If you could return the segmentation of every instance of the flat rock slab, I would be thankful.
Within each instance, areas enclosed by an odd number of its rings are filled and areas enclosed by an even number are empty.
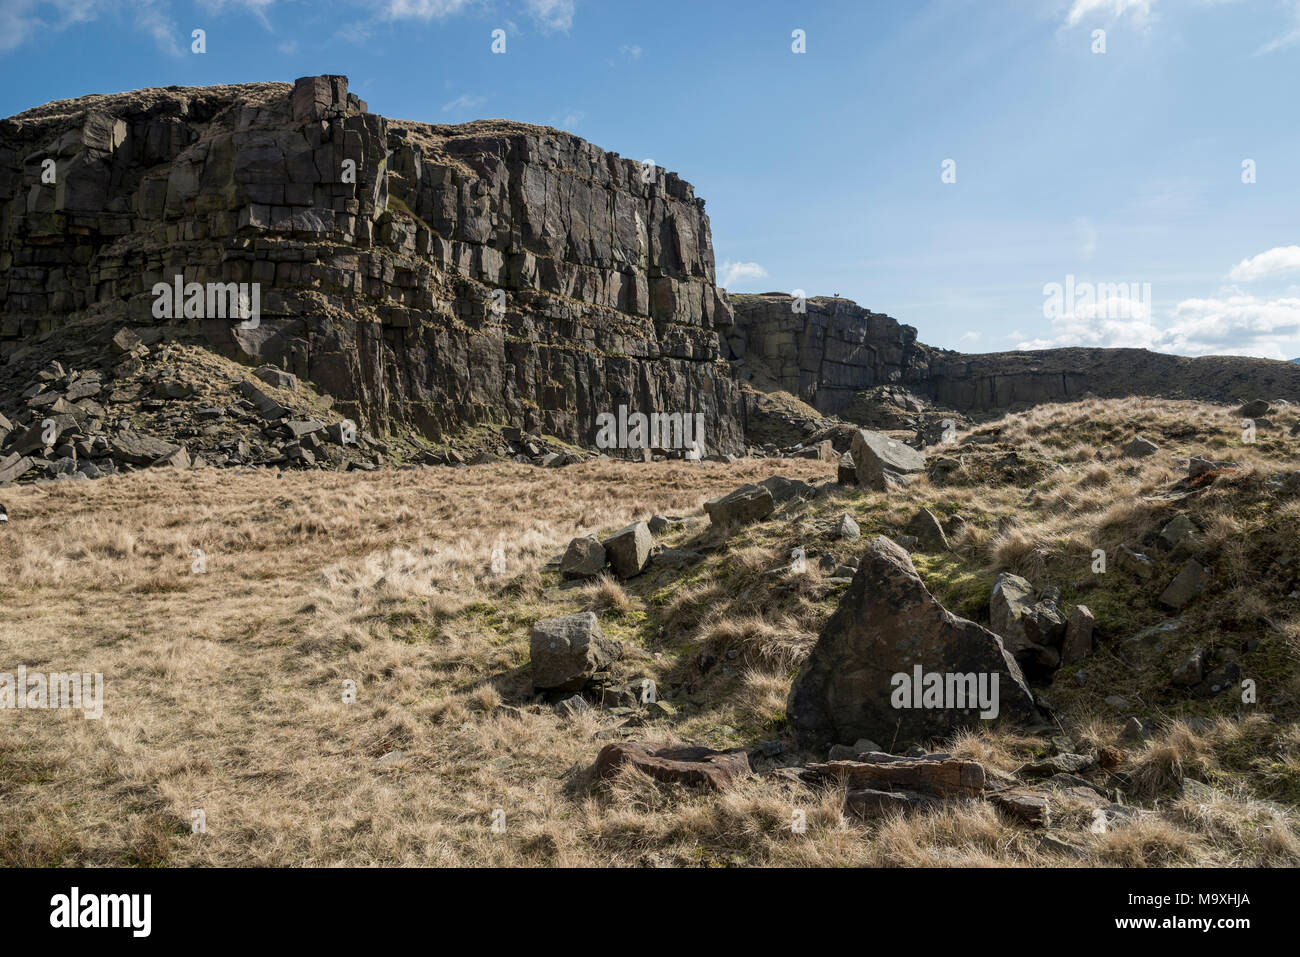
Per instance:
[[[149,465],[171,456],[179,450],[180,446],[143,434],[132,432],[123,432],[109,440],[109,450],[112,458],[138,465]]]
[[[990,795],[990,800],[999,808],[1021,822],[1036,827],[1046,827],[1050,825],[1050,804],[1046,794],[1026,788],[1015,788]]]
[[[655,750],[644,744],[628,742],[608,744],[599,753],[596,763],[596,775],[602,779],[615,775],[620,767],[630,764],[659,782],[701,786],[720,791],[751,771],[747,755],[743,749],[715,750],[703,747],[666,748]]]
[[[850,789],[869,789],[887,791],[912,791],[944,798],[980,796],[986,781],[984,767],[975,761],[953,758],[936,760],[916,760],[902,759],[884,762],[844,760],[808,765],[808,770],[821,779],[837,782]]]

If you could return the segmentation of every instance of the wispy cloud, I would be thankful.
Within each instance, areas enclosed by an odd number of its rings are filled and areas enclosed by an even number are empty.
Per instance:
[[[473,110],[485,102],[486,98],[480,95],[462,94],[441,107],[444,112]]]
[[[532,18],[546,31],[568,31],[572,25],[575,12],[575,0],[525,0],[525,7]]]
[[[1066,19],[1066,26],[1073,27],[1087,20],[1104,18],[1112,22],[1129,16],[1137,27],[1147,26],[1152,18],[1153,8],[1157,0],[1074,0]]]
[[[739,262],[725,261],[721,267],[721,277],[720,284],[725,288],[730,288],[736,285],[767,277],[768,273],[762,266],[755,262]]]
[[[413,19],[424,20],[441,19],[460,13],[476,4],[479,0],[384,0],[381,13],[384,19],[393,20],[404,20]]]

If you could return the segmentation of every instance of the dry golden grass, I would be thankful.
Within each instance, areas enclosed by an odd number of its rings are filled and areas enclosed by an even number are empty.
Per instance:
[[[950,606],[975,615],[996,570],[1009,567],[1041,582],[1086,577],[1092,549],[1130,542],[1173,511],[1140,498],[1178,478],[1168,454],[1202,451],[1246,463],[1242,476],[1187,506],[1223,557],[1215,571],[1233,586],[1206,603],[1198,623],[1230,620],[1242,634],[1277,635],[1279,679],[1294,681],[1300,646],[1300,612],[1257,591],[1261,551],[1293,554],[1300,507],[1242,516],[1234,503],[1278,467],[1277,447],[1231,445],[1232,416],[1198,403],[1083,403],[1007,418],[1000,442],[1033,445],[1057,466],[1030,490],[1015,485],[938,487],[921,480],[903,493],[865,493],[783,509],[778,520],[722,536],[697,515],[702,500],[775,473],[812,480],[831,477],[834,466],[802,460],[643,465],[597,462],[552,471],[505,465],[372,473],[147,472],[103,480],[3,490],[13,521],[0,531],[0,608],[6,658],[0,667],[104,673],[104,717],[97,721],[58,711],[0,711],[0,862],[33,865],[651,865],[898,866],[1246,864],[1295,863],[1298,854],[1293,802],[1272,803],[1233,781],[1268,780],[1271,793],[1286,794],[1300,778],[1300,733],[1293,720],[1170,724],[1147,746],[1130,750],[1126,770],[1152,802],[1137,821],[1094,836],[1083,813],[1062,812],[1064,851],[979,802],[866,825],[841,815],[842,795],[755,776],[722,795],[656,785],[635,771],[598,785],[590,766],[617,720],[599,711],[567,719],[529,701],[528,629],[536,618],[591,608],[628,650],[620,668],[680,689],[678,719],[641,729],[645,740],[743,747],[781,736],[788,683],[838,597],[814,560],[826,552],[843,559],[876,534],[899,530],[919,504],[962,520],[948,556],[917,556],[918,569]],[[577,534],[607,532],[657,512],[695,517],[660,540],[704,555],[698,562],[620,582],[564,584],[544,566]],[[1117,742],[1122,719],[1097,707],[1109,684],[1148,680],[1128,663],[1098,654],[1089,688],[1050,690],[1065,729],[1090,747]],[[1003,731],[962,736],[950,745],[1001,773],[1013,771],[1047,742]],[[1130,596],[1111,578],[1085,596],[1105,621],[1128,623]],[[1162,457],[1096,462],[1139,430],[1169,446]],[[1223,799],[1188,803],[1169,789],[1183,777],[1209,778]],[[862,524],[863,542],[839,543],[828,530],[845,509]],[[807,545],[809,574],[790,573],[790,549]],[[191,812],[206,814],[206,834],[191,833]],[[196,548],[204,552],[207,573],[192,572]],[[493,551],[505,555],[505,573],[492,571]],[[1194,428],[1183,449],[1169,434]],[[496,811],[505,812],[505,833],[492,831]],[[356,701],[344,702],[345,682],[355,682]],[[1269,688],[1285,705],[1296,690]]]

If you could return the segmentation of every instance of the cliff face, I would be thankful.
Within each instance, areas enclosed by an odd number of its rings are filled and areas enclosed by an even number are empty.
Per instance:
[[[337,399],[339,411],[379,431],[410,429],[435,439],[461,426],[491,422],[536,427],[570,441],[591,444],[597,414],[626,407],[645,412],[705,413],[707,452],[740,452],[742,412],[718,338],[733,322],[726,295],[715,288],[709,221],[691,187],[674,174],[626,160],[558,130],[497,120],[447,127],[386,120],[348,92],[345,77],[308,77],[294,83],[162,89],[52,103],[0,123],[0,356],[12,355],[39,333],[82,322],[182,325],[219,351],[250,364],[277,364]],[[257,283],[261,313],[255,322],[192,314],[158,319],[154,286],[180,275],[186,283]]]
[[[871,312],[846,299],[817,297],[799,303],[789,295],[772,293],[757,295],[731,294],[737,321],[725,338],[742,380],[752,380],[758,389],[787,391],[825,414],[842,414],[857,393],[876,385],[923,382],[932,350],[917,342],[917,330],[888,316]]]
[[[742,381],[751,381],[758,389],[788,391],[824,414],[856,415],[855,395],[881,385],[900,385],[945,407],[965,412],[997,411],[1015,406],[1074,400],[1089,394],[1109,398],[1133,395],[1232,402],[1261,398],[1300,399],[1300,366],[1289,362],[1226,356],[1190,358],[1134,349],[1069,348],[1039,351],[963,354],[930,347],[916,341],[916,329],[842,299],[807,299],[805,313],[795,312],[796,300],[786,294],[730,295],[737,321],[725,338]]]

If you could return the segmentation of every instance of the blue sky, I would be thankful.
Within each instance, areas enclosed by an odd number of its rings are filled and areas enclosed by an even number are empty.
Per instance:
[[[434,123],[496,116],[564,127],[613,152],[678,171],[707,200],[721,281],[734,291],[803,290],[809,295],[837,294],[916,326],[925,342],[971,352],[1055,345],[1133,345],[1186,354],[1230,353],[1282,358],[1300,357],[1300,0],[855,0],[801,3],[754,0],[197,0],[0,0],[0,116],[58,98],[152,86],[284,80],[315,73],[344,73],[375,113]],[[1112,283],[1097,301],[1078,296],[1048,316],[1046,287],[1071,277],[1077,289]],[[206,30],[207,53],[189,51],[195,28]],[[506,54],[491,52],[494,29],[506,31]],[[805,31],[806,53],[793,52],[793,31]],[[955,163],[955,182],[943,182],[946,160]],[[1253,161],[1254,182],[1243,182],[1245,162]]]

